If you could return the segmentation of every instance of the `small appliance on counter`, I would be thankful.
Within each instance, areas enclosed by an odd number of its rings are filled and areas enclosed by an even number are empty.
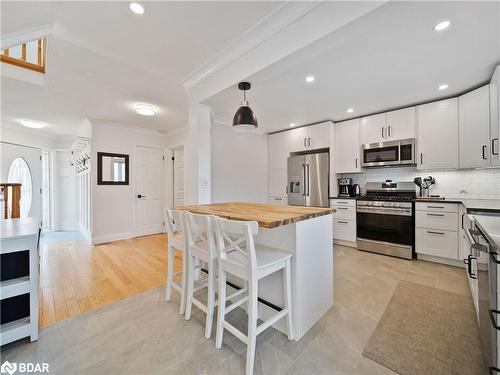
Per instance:
[[[352,187],[352,196],[355,197],[360,197],[361,195],[361,189],[359,184],[354,184]]]
[[[342,178],[338,179],[338,188],[339,186],[338,192],[339,190],[338,196],[341,197],[351,197],[353,194],[353,189],[352,178]]]

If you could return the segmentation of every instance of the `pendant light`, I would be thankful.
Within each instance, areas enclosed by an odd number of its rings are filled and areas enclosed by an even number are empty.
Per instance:
[[[248,82],[240,82],[238,85],[239,90],[243,90],[243,100],[240,107],[235,114],[233,120],[233,127],[243,130],[251,130],[257,128],[257,119],[251,108],[247,105],[249,104],[246,98],[246,90],[249,90],[251,88],[251,84]]]

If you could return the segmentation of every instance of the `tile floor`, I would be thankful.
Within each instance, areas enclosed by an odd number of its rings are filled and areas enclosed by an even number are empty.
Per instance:
[[[157,289],[79,316],[44,327],[37,342],[20,341],[1,349],[2,361],[21,362],[49,362],[51,374],[241,374],[245,367],[245,345],[226,331],[222,350],[215,349],[214,338],[206,340],[203,334],[204,315],[194,307],[192,319],[188,321],[178,314],[178,303],[163,301],[163,289]],[[465,273],[462,269],[420,261],[410,261],[372,254],[345,247],[335,246],[334,266],[335,272],[335,305],[299,342],[291,342],[281,333],[271,328],[258,336],[255,374],[394,374],[393,372],[360,354],[376,326],[400,280],[407,280],[462,294],[469,295]],[[245,313],[237,308],[229,315],[234,325],[245,327]]]

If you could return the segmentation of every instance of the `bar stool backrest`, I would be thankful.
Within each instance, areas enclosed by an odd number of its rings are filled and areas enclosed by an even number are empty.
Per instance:
[[[216,217],[212,215],[205,215],[195,214],[188,212],[185,217],[185,225],[188,248],[197,247],[203,249],[207,249],[209,253],[210,259],[215,259],[217,255],[214,232],[215,228],[215,221]]]
[[[240,252],[247,257],[250,275],[254,273],[257,267],[254,239],[253,236],[258,233],[258,223],[254,221],[243,221],[229,220],[221,218],[217,218],[217,230],[216,232],[218,255],[221,259],[225,259],[227,254],[234,251]]]

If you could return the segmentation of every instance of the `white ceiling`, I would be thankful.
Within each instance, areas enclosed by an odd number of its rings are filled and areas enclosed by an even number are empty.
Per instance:
[[[46,122],[51,126],[45,130],[54,134],[75,134],[85,118],[98,119],[163,131],[173,130],[187,125],[187,97],[181,83],[184,77],[215,55],[239,36],[279,6],[279,2],[144,2],[145,13],[139,16],[130,12],[127,2],[3,2],[1,4],[2,37],[49,24],[54,24],[53,33],[49,38],[47,57],[47,84],[42,86],[2,77],[2,121],[15,122],[20,118],[29,118]],[[159,116],[146,117],[135,114],[131,109],[132,104],[139,102],[151,103],[159,108]]]
[[[289,128],[290,123],[301,125],[329,119],[337,121],[457,94],[489,80],[496,65],[500,63],[500,2],[392,2],[386,4],[303,49],[248,78],[253,86],[247,97],[259,121],[259,130],[269,132]],[[214,110],[216,116],[231,121],[241,99],[241,94],[236,87],[231,87],[206,101]],[[448,18],[452,23],[450,28],[439,34],[432,29],[437,23]],[[306,84],[304,78],[312,73],[317,79],[313,84]],[[450,85],[448,90],[438,92],[437,87],[444,82]],[[355,112],[351,114],[346,113],[347,108],[354,108]]]

